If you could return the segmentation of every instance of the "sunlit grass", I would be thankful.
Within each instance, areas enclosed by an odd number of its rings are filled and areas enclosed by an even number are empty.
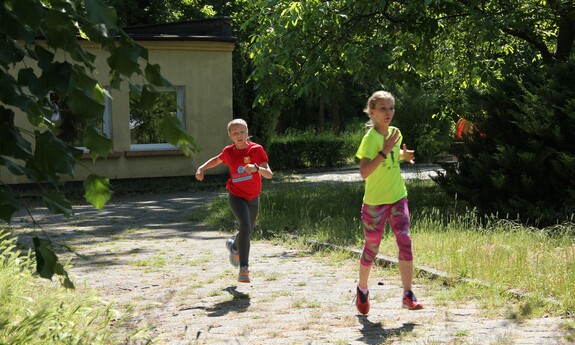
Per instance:
[[[471,281],[477,281],[488,288],[488,294],[481,296],[487,309],[498,303],[502,307],[514,292],[521,300],[515,308],[507,312],[509,318],[522,318],[547,314],[572,315],[575,311],[575,303],[570,292],[575,284],[575,228],[568,224],[550,229],[540,230],[524,227],[512,222],[478,217],[475,212],[458,200],[447,197],[431,180],[408,180],[412,240],[416,266],[436,269],[447,273],[453,283],[461,278]],[[363,242],[363,233],[360,215],[363,192],[363,183],[316,183],[312,185],[294,182],[276,185],[264,190],[261,197],[259,225],[255,232],[256,237],[272,238],[295,234],[301,237],[361,249]],[[222,229],[231,231],[235,228],[226,198],[219,198],[210,203],[205,221]],[[388,228],[380,248],[380,254],[392,257],[397,257],[397,245]]]
[[[95,293],[85,292],[83,287],[77,287],[77,290],[67,290],[58,283],[34,276],[35,264],[30,253],[23,253],[15,249],[14,239],[8,239],[5,233],[0,230],[0,303],[1,307],[0,316],[0,344],[44,344],[48,343],[69,344],[107,344],[116,343],[113,333],[114,329],[112,325],[121,323],[120,316],[107,304],[100,300]],[[126,340],[131,337],[126,333]]]

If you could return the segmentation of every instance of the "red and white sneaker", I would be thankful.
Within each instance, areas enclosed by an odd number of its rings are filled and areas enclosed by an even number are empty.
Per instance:
[[[357,286],[356,299],[356,305],[358,312],[364,315],[368,314],[369,310],[370,310],[369,295],[369,290],[365,295]]]
[[[417,302],[417,298],[411,290],[407,291],[405,291],[403,297],[402,306],[404,309],[413,310],[418,310],[423,309],[423,305]]]

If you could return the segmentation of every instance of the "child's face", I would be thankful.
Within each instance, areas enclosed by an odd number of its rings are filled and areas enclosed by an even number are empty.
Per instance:
[[[229,136],[232,141],[237,148],[245,148],[247,144],[248,132],[248,131],[247,127],[241,124],[236,124],[229,127]]]
[[[375,107],[369,110],[370,116],[375,126],[389,126],[393,117],[395,112],[394,101],[393,99],[378,99],[375,104]]]

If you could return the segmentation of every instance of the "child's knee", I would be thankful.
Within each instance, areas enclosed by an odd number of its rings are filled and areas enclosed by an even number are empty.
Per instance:
[[[399,260],[410,261],[414,260],[413,259],[412,251],[411,238],[409,232],[402,232],[397,235],[397,241],[399,252]]]
[[[373,257],[369,258],[364,255],[361,255],[360,260],[360,264],[361,266],[370,267],[372,266],[374,261],[375,257]]]
[[[360,262],[363,266],[371,266],[373,263],[378,253],[379,249],[379,242],[377,243],[368,243],[370,242],[366,243],[361,255]]]
[[[411,248],[408,250],[401,250],[400,248],[399,256],[399,260],[404,261],[412,261],[413,259]]]

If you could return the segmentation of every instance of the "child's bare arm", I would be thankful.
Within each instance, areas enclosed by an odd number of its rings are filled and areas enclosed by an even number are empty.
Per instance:
[[[215,156],[207,161],[199,167],[198,168],[196,172],[195,176],[197,180],[202,181],[204,177],[204,171],[211,168],[215,167],[222,163],[221,159],[217,156]]]

